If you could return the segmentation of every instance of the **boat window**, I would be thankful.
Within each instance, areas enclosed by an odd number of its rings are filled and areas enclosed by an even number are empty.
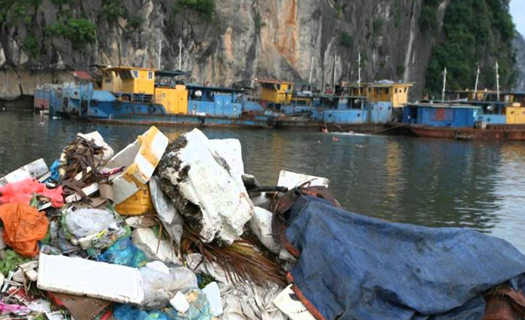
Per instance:
[[[389,94],[389,90],[387,87],[385,90],[385,94]]]
[[[396,87],[395,91],[396,95],[398,93],[398,89]]]
[[[405,94],[407,92],[407,88],[405,88],[404,90]]]
[[[149,80],[153,80],[153,73],[154,72],[150,71],[148,73],[148,78]]]
[[[139,77],[139,72],[140,71],[136,70],[131,71],[133,72],[133,77],[136,79],[140,78]]]

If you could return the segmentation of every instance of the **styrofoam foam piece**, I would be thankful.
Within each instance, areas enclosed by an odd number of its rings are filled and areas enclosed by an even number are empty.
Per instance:
[[[213,139],[209,141],[211,147],[229,164],[231,174],[242,177],[244,173],[244,165],[242,157],[242,147],[240,141],[236,139]]]
[[[149,181],[153,173],[164,153],[170,140],[155,127],[152,127],[135,141],[113,157],[106,165],[107,168],[118,168],[125,166],[126,168],[124,172],[116,176],[112,179],[114,194],[114,202],[116,205],[126,200],[134,194],[144,185]]]
[[[239,159],[235,163],[230,164],[231,158],[236,157],[242,157],[239,151],[233,150],[226,150],[230,147],[237,148],[237,144],[231,142],[223,144],[211,141],[197,128],[184,136],[188,142],[184,148],[177,150],[176,157],[181,161],[180,168],[190,167],[187,176],[179,176],[180,172],[186,174],[184,169],[177,171],[171,168],[161,173],[163,177],[169,179],[171,183],[178,186],[183,197],[200,208],[202,213],[200,237],[203,242],[208,243],[216,238],[230,244],[242,235],[244,225],[252,218],[254,208],[242,181],[242,176],[231,168],[238,168]],[[221,146],[221,152],[217,152],[216,146]],[[223,156],[229,152],[231,156]]]
[[[173,299],[169,300],[172,307],[176,310],[181,313],[184,313],[188,311],[190,307],[190,305],[186,298],[186,297],[181,291],[177,292]]]
[[[281,248],[280,244],[275,241],[272,235],[272,224],[273,214],[269,211],[259,207],[255,207],[254,212],[254,216],[250,221],[249,226],[251,230],[257,237],[265,247],[275,254],[279,254]]]
[[[294,285],[290,285],[280,293],[273,301],[273,302],[277,307],[280,310],[285,314],[292,320],[315,320],[315,318],[307,309],[301,301],[296,299],[292,299],[292,297],[296,296],[291,287]]]
[[[39,159],[22,167],[8,174],[0,179],[0,186],[4,186],[10,183],[18,182],[27,179],[37,179],[49,172],[49,168],[43,159]]]
[[[223,312],[221,296],[220,290],[218,285],[217,282],[213,282],[209,284],[203,289],[202,290],[206,296],[212,310],[213,314],[213,316],[217,317],[223,314]]]
[[[40,253],[37,287],[41,290],[96,298],[121,303],[140,304],[144,298],[143,282],[140,273],[138,269],[117,265],[99,262],[78,258],[71,258],[64,256],[55,256],[47,255]]]
[[[147,257],[151,260],[155,260],[160,261],[164,263],[171,263],[180,264],[181,262],[176,251],[173,246],[170,242],[164,239],[159,242],[159,240],[156,236],[154,231],[149,228],[137,228],[132,233],[132,241],[138,248],[142,250]]]
[[[310,186],[323,186],[328,188],[329,184],[329,180],[325,178],[296,173],[284,170],[281,170],[279,175],[278,186],[286,187],[290,189],[297,187],[306,182],[310,182]]]
[[[169,275],[170,273],[170,269],[163,263],[159,261],[156,261],[152,262],[148,262],[145,267],[159,272],[165,274]]]

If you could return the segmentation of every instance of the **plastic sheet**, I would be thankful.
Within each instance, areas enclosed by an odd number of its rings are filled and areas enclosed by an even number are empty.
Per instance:
[[[525,290],[525,256],[506,241],[485,235],[470,229],[448,228],[430,228],[389,222],[363,216],[332,206],[328,201],[300,194],[292,209],[285,211],[287,227],[285,233],[286,245],[299,258],[289,277],[295,284],[293,290],[316,318],[338,319],[387,319],[410,320],[433,319],[437,320],[482,319],[485,311],[483,295],[487,290],[511,280],[516,284],[515,289]]]
[[[144,289],[144,299],[141,306],[146,309],[160,309],[166,307],[171,299],[175,296],[176,292],[187,290],[193,288],[198,288],[197,279],[194,273],[186,267],[179,267],[170,269],[170,274],[166,274],[149,268],[141,268],[140,271],[143,281]]]
[[[119,239],[117,242],[116,242],[102,254],[97,257],[99,261],[108,263],[121,265],[138,268],[139,267],[143,267],[148,261],[148,260],[144,253],[140,250],[134,245],[129,237]]]
[[[114,216],[110,211],[95,209],[85,209],[80,209],[67,214],[65,218],[66,225],[70,233],[74,235],[78,239],[98,233],[109,228],[113,224],[117,224]]]
[[[33,257],[38,254],[38,241],[43,239],[47,234],[49,222],[43,213],[39,212],[35,209],[26,204],[18,203],[10,203],[0,206],[0,217],[4,224],[5,229],[3,237],[6,244],[19,254],[26,257]]]
[[[173,204],[169,198],[162,191],[157,177],[152,177],[149,183],[151,196],[153,205],[162,224],[164,228],[171,238],[178,245],[180,245],[183,231],[183,222],[182,218]]]
[[[21,264],[28,261],[28,259],[22,257],[12,250],[6,250],[5,253],[5,258],[1,259],[0,260],[0,271],[4,276],[8,276],[9,272],[14,270]]]
[[[118,320],[173,320],[165,313],[157,310],[151,311],[146,311],[141,309],[135,308],[129,305],[119,305],[114,308],[113,316]]]
[[[50,199],[53,207],[58,208],[62,207],[64,203],[63,198],[63,192],[61,187],[54,189],[49,189],[43,184],[31,179],[27,179],[17,182],[8,184],[4,187],[0,187],[0,203],[14,203],[18,202],[22,203],[29,204],[34,194],[41,195]]]

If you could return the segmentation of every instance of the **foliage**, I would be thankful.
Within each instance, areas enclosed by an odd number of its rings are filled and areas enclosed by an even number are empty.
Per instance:
[[[398,65],[396,68],[396,74],[398,79],[402,79],[404,76],[405,70],[406,72],[406,67],[403,65]]]
[[[448,71],[447,87],[452,90],[460,90],[473,87],[477,68],[481,65],[482,69],[480,80],[480,86],[493,87],[495,76],[494,66],[496,59],[500,64],[501,88],[511,88],[514,77],[514,71],[515,55],[513,51],[511,42],[514,36],[514,25],[508,10],[508,0],[452,0],[446,11],[443,24],[443,41],[433,48],[430,61],[426,73],[426,85],[429,92],[438,93],[442,88],[442,71],[446,67]]]
[[[372,32],[375,38],[376,37],[382,35],[384,23],[383,19],[378,17],[373,20],[372,28]]]
[[[354,39],[352,35],[345,31],[344,31],[340,33],[339,42],[343,47],[347,48],[351,48],[353,45]]]
[[[51,2],[57,5],[70,4],[74,2],[74,0],[51,0]]]
[[[254,23],[256,32],[260,32],[261,28],[265,26],[266,25],[264,21],[263,21],[261,16],[259,12],[257,12],[254,16]]]
[[[120,0],[103,0],[102,9],[103,15],[109,20],[116,20],[120,17],[124,17],[126,14],[126,12],[121,3]]]
[[[144,16],[140,15],[136,16],[134,16],[128,19],[128,25],[131,29],[135,30],[138,29],[145,23],[146,19]]]
[[[34,58],[38,57],[40,48],[40,45],[37,39],[33,33],[29,33],[24,41],[23,48],[26,53],[31,57]]]
[[[215,0],[179,0],[176,4],[174,8],[174,13],[178,13],[182,12],[186,10],[192,10],[198,12],[202,17],[210,20],[213,19],[215,12]]]
[[[420,16],[418,21],[420,27],[422,31],[428,31],[434,34],[437,30],[438,22],[437,7],[435,7],[424,5],[421,11]]]
[[[81,50],[85,48],[86,44],[92,43],[97,40],[96,34],[97,26],[93,23],[88,20],[84,19],[69,19],[66,24],[56,23],[53,24],[46,29],[47,33],[52,36],[62,36],[70,40],[75,50]]]

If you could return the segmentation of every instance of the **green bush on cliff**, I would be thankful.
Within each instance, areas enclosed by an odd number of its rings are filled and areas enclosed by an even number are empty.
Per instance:
[[[193,10],[199,13],[203,17],[210,20],[214,17],[215,11],[215,0],[179,0],[175,5],[174,9],[174,13],[178,13],[187,10]]]
[[[91,43],[96,42],[97,39],[96,34],[97,26],[93,23],[88,20],[84,19],[69,19],[66,24],[56,23],[53,24],[46,29],[47,33],[52,36],[62,36],[70,40],[74,50],[80,50],[84,49],[87,44]]]
[[[120,17],[124,17],[126,14],[126,12],[121,3],[120,0],[103,0],[102,5],[102,11],[104,16],[109,20],[116,20]]]
[[[432,49],[431,57],[426,72],[426,87],[428,92],[439,93],[442,89],[442,73],[445,66],[448,72],[447,81],[447,88],[451,90],[460,90],[474,87],[476,71],[479,65],[483,71],[480,77],[480,87],[493,88],[495,76],[494,65],[496,59],[499,63],[502,89],[511,87],[513,83],[515,57],[511,42],[514,36],[514,25],[508,10],[508,0],[452,0],[447,8],[443,23],[443,40]]]
[[[36,37],[33,33],[29,33],[26,37],[23,44],[23,48],[26,53],[32,58],[37,58],[39,54],[40,46],[40,45]]]
[[[341,31],[339,38],[339,42],[341,45],[342,46],[346,48],[351,48],[353,45],[354,40],[352,35],[345,31],[343,31],[342,33]]]

